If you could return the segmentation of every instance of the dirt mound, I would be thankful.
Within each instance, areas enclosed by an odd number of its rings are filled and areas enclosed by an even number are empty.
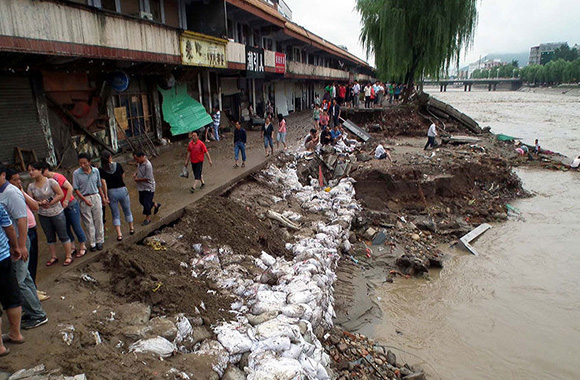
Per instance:
[[[285,248],[284,241],[267,225],[262,222],[252,210],[230,199],[222,197],[205,197],[203,201],[187,208],[185,216],[181,220],[179,228],[183,228],[183,232],[187,241],[193,244],[200,243],[200,236],[210,236],[218,240],[221,245],[229,245],[236,254],[248,254],[258,258],[262,250],[267,250],[272,256],[281,256],[291,260],[293,255]]]
[[[478,162],[466,162],[454,165],[443,172],[438,172],[427,166],[418,166],[411,168],[397,168],[389,172],[375,169],[368,171],[359,171],[355,174],[357,198],[363,201],[369,209],[381,211],[386,209],[391,211],[410,210],[422,211],[433,206],[451,207],[452,212],[473,213],[481,207],[480,214],[486,209],[515,196],[517,192],[521,191],[521,183],[506,164],[489,159],[482,159]]]
[[[183,218],[173,226],[166,227],[158,234],[145,240],[152,242],[153,247],[145,245],[132,245],[113,251],[107,261],[112,277],[111,286],[114,293],[130,301],[138,301],[151,305],[154,315],[181,313],[188,315],[196,315],[199,311],[208,324],[212,324],[219,320],[228,320],[233,317],[229,312],[231,299],[228,293],[216,286],[212,279],[200,274],[196,277],[192,275],[190,263],[204,253],[219,252],[220,260],[227,260],[236,255],[245,256],[239,263],[251,271],[254,267],[251,257],[259,256],[263,249],[276,256],[287,256],[291,254],[284,248],[284,242],[277,236],[252,213],[240,205],[228,199],[220,197],[208,197],[194,206],[188,207]],[[217,251],[222,247],[231,247],[221,251]],[[218,296],[208,296],[209,292]],[[197,244],[197,250],[192,247]]]
[[[348,118],[361,127],[372,132],[381,132],[386,137],[406,136],[409,137],[421,137],[425,136],[433,117],[425,107],[416,102],[408,104],[394,106],[385,109],[379,112],[359,112],[349,113]],[[445,132],[452,134],[456,133],[467,134],[472,134],[471,132],[452,119],[443,120],[445,127]]]

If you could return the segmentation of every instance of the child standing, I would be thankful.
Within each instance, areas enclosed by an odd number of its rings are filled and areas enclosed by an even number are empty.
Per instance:
[[[287,150],[286,139],[287,130],[286,126],[286,122],[282,114],[278,114],[278,118],[279,124],[277,138],[277,149],[279,149],[279,143],[282,142],[285,150],[286,148]]]
[[[317,129],[319,128],[319,124],[320,116],[321,113],[319,105],[315,105],[313,113],[314,128]]]

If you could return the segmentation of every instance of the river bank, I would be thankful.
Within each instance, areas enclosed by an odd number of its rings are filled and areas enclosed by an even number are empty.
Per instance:
[[[14,370],[40,363],[69,375],[84,373],[90,378],[153,378],[254,379],[269,378],[277,373],[284,378],[303,376],[310,378],[421,378],[423,367],[406,365],[390,351],[388,345],[351,332],[380,318],[379,297],[372,294],[375,285],[415,276],[427,278],[446,262],[439,243],[452,241],[479,222],[507,219],[506,201],[525,194],[509,167],[522,159],[513,153],[513,147],[496,141],[489,135],[469,146],[443,146],[425,153],[422,149],[427,123],[409,108],[385,118],[386,129],[375,133],[376,140],[385,140],[392,149],[393,162],[370,159],[376,143],[349,146],[322,156],[323,160],[349,163],[352,180],[332,181],[332,173],[325,170],[329,188],[311,186],[312,172],[304,169],[314,162],[311,154],[282,155],[264,170],[255,173],[224,192],[187,208],[182,218],[157,232],[140,244],[117,246],[95,261],[82,265],[53,280],[50,289],[61,298],[49,301],[50,326],[30,333],[29,342],[36,342],[34,349],[10,357],[3,364]],[[291,118],[297,127],[294,139],[299,145],[310,124],[309,113]],[[154,353],[137,353],[135,343],[157,338]],[[385,239],[375,247],[368,243],[384,231]],[[336,309],[336,321],[347,330],[331,329]],[[461,132],[460,128],[448,122],[449,131]],[[53,347],[47,352],[46,340]],[[159,356],[171,356],[160,361]]]
[[[577,289],[577,228],[575,222],[580,204],[574,195],[579,179],[577,173],[548,170],[524,162],[515,164],[514,172],[522,181],[522,186],[531,196],[509,201],[518,212],[499,223],[491,223],[493,227],[475,243],[480,255],[476,258],[445,243],[437,247],[448,255],[442,270],[431,270],[428,277],[397,280],[393,283],[385,282],[368,268],[354,280],[369,285],[357,295],[365,299],[368,312],[353,323],[346,319],[345,325],[380,342],[387,342],[401,350],[392,349],[410,363],[430,363],[425,368],[430,377],[448,379],[495,379],[502,376],[517,379],[576,379],[580,374],[574,355],[579,329],[575,307],[579,300],[573,289]],[[433,95],[475,118],[482,127],[490,126],[492,131],[520,137],[528,144],[538,137],[544,148],[564,152],[571,158],[579,153],[580,139],[576,131],[580,111],[578,93],[569,92],[564,95],[560,89],[526,89],[516,92],[488,92],[484,90],[465,93],[460,89],[444,93],[433,91]]]

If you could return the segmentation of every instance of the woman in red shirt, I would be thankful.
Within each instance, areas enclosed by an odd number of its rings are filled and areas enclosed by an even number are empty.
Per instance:
[[[197,131],[194,131],[189,134],[191,139],[188,145],[187,151],[185,159],[184,166],[187,167],[188,162],[190,162],[194,176],[194,183],[190,190],[191,193],[195,192],[196,186],[199,181],[201,183],[200,188],[203,188],[205,185],[202,173],[204,158],[206,155],[211,166],[213,163],[206,146],[203,142],[199,140]]]

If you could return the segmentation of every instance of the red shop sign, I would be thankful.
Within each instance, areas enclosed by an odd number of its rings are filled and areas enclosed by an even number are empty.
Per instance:
[[[285,73],[286,69],[286,55],[283,53],[276,52],[275,55],[275,72],[278,73]]]

